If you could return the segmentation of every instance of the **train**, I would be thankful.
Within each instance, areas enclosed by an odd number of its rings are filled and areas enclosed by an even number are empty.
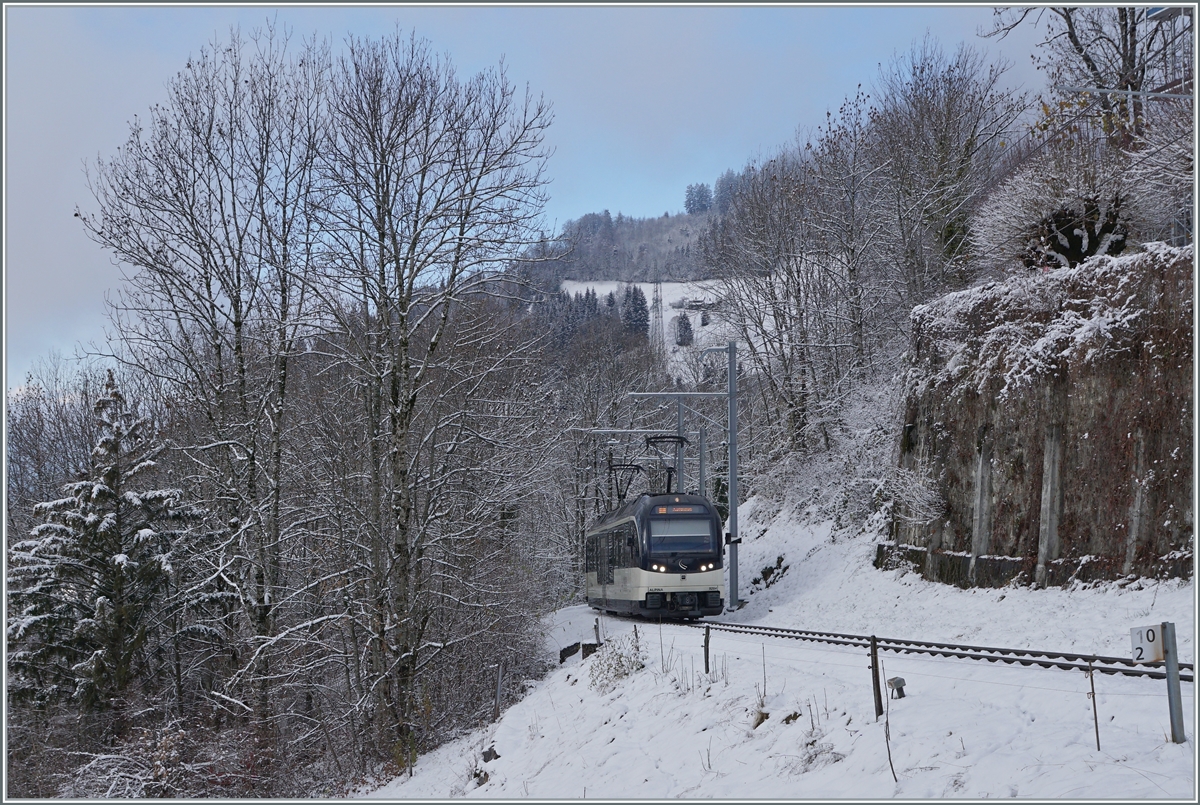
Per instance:
[[[720,516],[711,502],[699,495],[647,493],[627,502],[600,518],[585,531],[585,569],[588,606],[611,613],[666,619],[692,619],[721,613],[725,607],[724,548]]]

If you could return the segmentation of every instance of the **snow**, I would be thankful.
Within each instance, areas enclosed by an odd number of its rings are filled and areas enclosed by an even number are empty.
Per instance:
[[[936,345],[936,354],[946,356],[945,365],[927,381],[940,386],[968,381],[982,395],[990,379],[1001,375],[1005,381],[998,393],[1000,400],[1032,382],[1035,377],[1053,373],[1062,361],[1088,365],[1142,343],[1149,300],[1137,280],[1156,271],[1156,265],[1145,266],[1145,254],[1134,252],[1117,257],[1096,256],[1072,268],[1014,275],[1002,283],[993,282],[946,295],[929,304],[918,306],[912,312],[913,327]],[[1191,247],[1177,248],[1150,242],[1144,249],[1162,264],[1186,257]]]
[[[711,674],[703,673],[703,629],[608,617],[577,605],[554,613],[546,623],[546,655],[556,664],[560,647],[593,639],[597,620],[607,646],[584,661],[578,652],[539,680],[525,682],[529,693],[502,713],[499,721],[420,757],[412,771],[360,796],[380,798],[818,799],[1038,798],[1195,799],[1194,684],[1182,683],[1187,743],[1171,744],[1165,681],[1096,674],[1100,751],[1085,673],[928,656],[881,654],[883,676],[905,678],[905,699],[888,699],[886,716],[876,721],[866,652],[850,647],[711,632]],[[878,519],[854,532],[787,511],[774,515],[754,501],[741,506],[740,592],[749,604],[716,620],[979,645],[1129,656],[1131,627],[1174,621],[1184,662],[1194,659],[1195,589],[1192,581],[1146,581],[1042,590],[1020,587],[966,590],[925,581],[911,571],[878,571],[870,566],[882,524]],[[643,667],[620,677],[606,652],[623,644],[625,665],[630,666],[635,627]],[[750,583],[781,556],[787,571],[774,573],[770,587]],[[482,760],[489,748],[499,757]]]

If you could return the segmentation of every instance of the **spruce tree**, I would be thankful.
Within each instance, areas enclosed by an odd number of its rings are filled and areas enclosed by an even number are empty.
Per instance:
[[[195,512],[182,503],[182,493],[177,489],[135,490],[134,482],[152,470],[163,446],[154,441],[147,418],[139,418],[123,397],[110,371],[104,390],[94,407],[100,437],[91,454],[91,466],[80,479],[62,487],[65,497],[36,505],[35,514],[46,521],[32,529],[30,539],[13,544],[9,556],[9,690],[16,698],[42,701],[71,696],[85,709],[115,707],[143,669],[142,662],[172,568],[172,545]]]
[[[713,201],[711,188],[706,184],[700,183],[687,186],[685,196],[685,209],[688,214],[696,214],[704,212],[711,208]]]
[[[644,293],[636,286],[627,286],[621,312],[623,326],[628,333],[649,340],[649,307]]]
[[[693,329],[688,314],[680,314],[674,318],[676,344],[680,346],[689,346],[693,343],[694,337]]]

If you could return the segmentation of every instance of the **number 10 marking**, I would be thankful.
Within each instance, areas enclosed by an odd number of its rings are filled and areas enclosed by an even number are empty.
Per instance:
[[[1132,658],[1138,662],[1160,662],[1164,660],[1164,651],[1159,626],[1136,627],[1131,629],[1132,647]]]

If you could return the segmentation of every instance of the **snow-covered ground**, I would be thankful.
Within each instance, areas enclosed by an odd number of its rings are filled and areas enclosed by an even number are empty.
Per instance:
[[[578,653],[552,671],[494,724],[419,758],[411,777],[398,778],[364,796],[394,798],[801,799],[951,798],[1195,799],[1195,686],[1182,683],[1187,743],[1171,743],[1165,681],[1095,675],[1100,747],[1097,751],[1089,680],[1082,672],[882,653],[883,674],[906,679],[906,698],[888,700],[886,718],[875,719],[867,655],[860,649],[712,632],[710,674],[703,673],[703,629],[600,616],[584,606],[556,612],[547,625],[546,654],[557,663],[559,647],[592,639],[597,618],[607,647],[583,661]],[[1195,588],[1191,582],[1170,581],[1041,590],[1022,588],[964,590],[924,581],[914,573],[871,568],[878,524],[849,534],[795,512],[759,523],[754,500],[742,507],[741,590],[748,605],[726,619],[739,622],[981,645],[1129,656],[1131,627],[1174,621],[1184,662],[1194,658]],[[634,629],[642,667],[622,677],[612,671],[633,653]],[[777,567],[770,586],[752,583],[766,566]]]

